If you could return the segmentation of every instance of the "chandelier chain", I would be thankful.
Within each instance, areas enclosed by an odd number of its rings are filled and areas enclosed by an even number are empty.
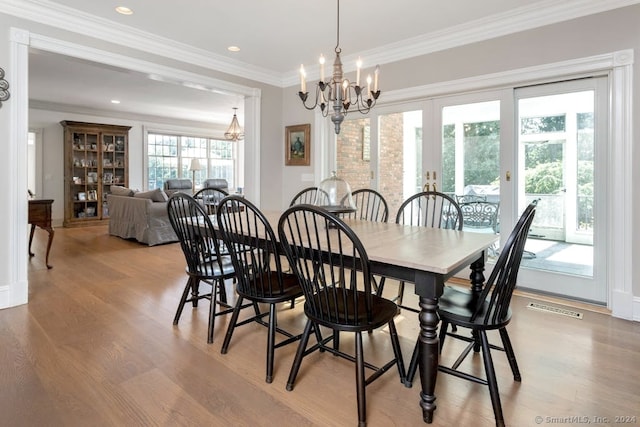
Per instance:
[[[337,0],[337,22],[336,31],[337,35],[336,40],[336,46],[334,50],[334,52],[339,53],[341,52],[341,48],[339,47],[340,43],[340,0]]]

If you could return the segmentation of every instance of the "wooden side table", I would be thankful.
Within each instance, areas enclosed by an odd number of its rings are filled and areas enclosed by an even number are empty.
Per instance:
[[[51,209],[54,199],[40,199],[38,200],[29,200],[28,222],[31,226],[29,241],[29,255],[34,257],[34,253],[31,252],[31,246],[36,225],[48,232],[49,236],[47,245],[45,262],[48,269],[53,268],[49,263],[49,256],[54,234],[54,230],[51,224],[51,215],[52,217]]]

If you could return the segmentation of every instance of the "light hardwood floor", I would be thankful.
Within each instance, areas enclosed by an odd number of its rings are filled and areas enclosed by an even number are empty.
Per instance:
[[[5,426],[228,426],[307,426],[351,426],[357,423],[354,368],[350,362],[319,352],[304,360],[294,391],[288,392],[285,387],[296,344],[276,350],[275,379],[271,385],[264,382],[266,330],[254,323],[237,329],[227,355],[219,354],[229,316],[218,317],[213,344],[206,345],[207,303],[196,309],[186,308],[178,327],[171,322],[186,279],[182,254],[177,244],[149,247],[107,235],[106,226],[74,229],[57,228],[50,259],[53,269],[48,271],[43,264],[45,233],[38,229],[34,243],[36,256],[29,261],[29,304],[0,311],[0,425]],[[509,329],[523,377],[522,384],[513,381],[504,353],[493,352],[507,425],[518,426],[577,423],[588,416],[594,425],[614,425],[617,417],[632,417],[627,424],[640,424],[640,324],[616,319],[606,314],[584,310],[583,320],[526,309],[531,296],[519,296],[513,301],[514,317]],[[494,426],[493,414],[487,387],[439,373],[434,426]],[[368,426],[422,426],[418,387],[404,388],[393,370],[367,388]],[[414,313],[401,313],[397,319],[406,361],[409,357],[417,335],[417,319]],[[365,337],[365,356],[374,362],[392,353],[383,330]],[[279,313],[280,326],[301,331],[303,326],[302,303],[292,310],[283,305]],[[441,361],[453,361],[462,345],[449,340]],[[481,358],[477,355],[464,362],[472,372],[482,372]],[[351,345],[346,335],[341,345]]]

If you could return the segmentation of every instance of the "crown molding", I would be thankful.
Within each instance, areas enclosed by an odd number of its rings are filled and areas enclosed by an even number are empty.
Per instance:
[[[124,25],[88,14],[47,0],[1,0],[2,12],[22,18],[109,42],[213,70],[280,87],[294,86],[298,80],[297,70],[280,73],[235,60]],[[539,27],[640,3],[640,0],[567,0],[560,2],[556,0],[545,0],[535,4],[416,37],[342,57],[345,64],[355,64],[357,56],[366,57],[371,64],[385,64]],[[319,76],[318,66],[311,66],[307,69],[310,79]],[[344,71],[354,71],[353,66],[347,65]]]
[[[29,99],[29,109],[60,112],[65,113],[76,114],[84,116],[94,116],[98,117],[141,122],[147,126],[153,127],[168,126],[178,126],[189,129],[207,129],[209,134],[216,133],[221,137],[228,126],[228,124],[169,118],[152,115],[93,108],[75,105],[37,100]]]

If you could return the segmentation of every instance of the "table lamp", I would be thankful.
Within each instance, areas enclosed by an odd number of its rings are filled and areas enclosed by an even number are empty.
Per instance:
[[[193,193],[195,193],[196,181],[195,177],[196,171],[198,171],[202,169],[201,165],[200,164],[199,159],[195,158],[194,157],[191,161],[189,170],[192,171],[192,189]]]

